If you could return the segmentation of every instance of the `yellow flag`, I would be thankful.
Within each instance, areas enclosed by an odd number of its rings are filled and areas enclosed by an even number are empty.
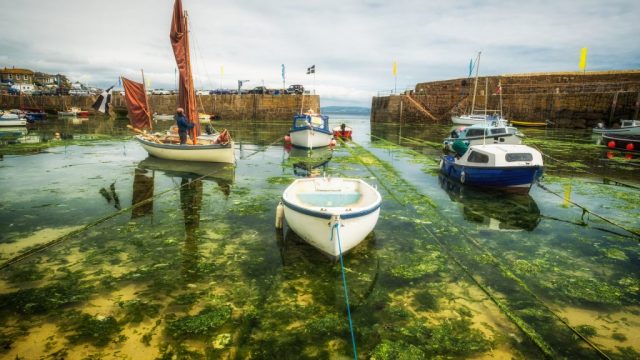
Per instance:
[[[223,76],[224,74],[224,66],[220,66],[220,75]]]
[[[397,76],[397,63],[395,60],[393,63],[393,75],[396,76]]]
[[[581,71],[585,71],[586,67],[587,52],[587,48],[582,48],[581,51],[580,59],[579,68]]]

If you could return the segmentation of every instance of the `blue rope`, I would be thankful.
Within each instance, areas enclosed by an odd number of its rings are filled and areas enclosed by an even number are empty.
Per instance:
[[[333,226],[336,230],[337,237],[339,248],[339,254],[342,276],[343,284],[345,295],[345,300],[347,309],[349,325],[354,355],[354,359],[357,360],[358,356],[357,357],[357,352],[355,340],[352,320],[351,316],[350,309],[348,294],[348,290],[344,268],[341,246],[340,236],[339,229],[339,222],[335,222],[337,223]],[[331,232],[331,240],[333,240],[333,229]]]

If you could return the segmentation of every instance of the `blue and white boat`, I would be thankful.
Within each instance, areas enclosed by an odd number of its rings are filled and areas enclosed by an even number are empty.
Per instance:
[[[458,127],[452,130],[449,137],[444,139],[443,145],[446,150],[453,151],[452,146],[456,140],[460,140],[468,146],[472,145],[489,144],[521,144],[524,135],[518,131],[516,127],[509,126],[503,121],[498,119],[479,124],[477,124],[466,127]]]
[[[284,191],[278,213],[283,209],[283,214],[289,227],[308,243],[334,259],[356,247],[374,228],[378,220],[382,198],[377,189],[360,179],[340,178],[306,178],[296,180]]]
[[[306,113],[294,116],[293,123],[289,133],[291,140],[291,144],[296,147],[310,149],[329,146],[333,136],[332,130],[329,127],[329,120],[328,116],[313,113],[310,111]]]
[[[459,158],[449,155],[444,156],[441,161],[440,168],[444,175],[465,185],[492,188],[502,190],[527,193],[533,184],[539,179],[543,171],[543,163],[542,154],[537,150],[526,145],[506,144],[491,144],[487,145],[473,145]]]

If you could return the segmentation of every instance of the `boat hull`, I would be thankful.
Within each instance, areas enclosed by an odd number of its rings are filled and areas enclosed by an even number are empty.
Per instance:
[[[628,127],[615,129],[599,128],[593,128],[593,133],[600,134],[612,134],[633,135],[640,135],[640,126],[634,126],[632,127]]]
[[[191,145],[169,144],[162,144],[149,141],[138,135],[135,138],[150,155],[158,158],[172,160],[191,161],[206,162],[235,163],[235,155],[233,141],[226,145],[214,144],[216,145]]]
[[[513,192],[522,192],[527,193],[533,184],[538,180],[542,173],[543,169],[540,165],[505,167],[475,167],[456,164],[454,156],[446,156],[442,159],[441,168],[442,174],[464,185],[469,186],[484,187],[498,189]]]
[[[0,127],[18,127],[25,126],[28,122],[24,119],[16,118],[13,118],[9,119],[0,119]]]
[[[622,134],[613,134],[607,133],[602,135],[603,141],[606,146],[611,147],[610,144],[614,148],[625,150],[634,151],[640,151],[640,135]]]
[[[316,179],[308,178],[295,180],[283,193],[282,202],[284,206],[284,216],[290,228],[306,242],[334,259],[351,250],[364,240],[369,233],[374,229],[379,217],[381,201],[381,197],[378,191],[362,180],[332,178]]]
[[[332,138],[332,134],[327,132],[317,130],[306,129],[302,130],[293,130],[290,132],[291,142],[293,146],[301,148],[317,148],[329,146]]]
[[[493,121],[498,120],[494,116],[488,115],[487,116],[481,115],[462,115],[458,116],[452,116],[451,119],[453,124],[460,125],[467,125],[482,124],[489,123]],[[506,119],[498,118],[502,120],[506,122]]]

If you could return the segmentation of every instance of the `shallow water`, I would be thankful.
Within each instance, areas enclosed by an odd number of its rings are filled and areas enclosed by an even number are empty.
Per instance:
[[[598,350],[615,359],[640,357],[640,269],[638,237],[640,212],[639,165],[637,155],[606,151],[589,133],[566,130],[525,130],[527,142],[545,152],[544,188],[535,185],[528,195],[510,196],[465,188],[438,176],[439,145],[449,126],[370,125],[367,118],[329,115],[332,124],[346,123],[354,128],[354,141],[329,150],[308,152],[285,148],[280,141],[290,125],[288,120],[267,124],[252,122],[215,124],[229,128],[237,144],[237,165],[193,166],[150,158],[127,134],[124,119],[55,120],[33,127],[25,139],[46,141],[47,147],[36,153],[9,155],[19,144],[1,146],[4,156],[0,166],[0,186],[5,189],[0,206],[0,323],[0,355],[7,358],[170,358],[353,358],[339,266],[300,240],[293,232],[274,230],[275,207],[285,187],[298,176],[345,176],[362,178],[378,187],[383,197],[381,215],[375,230],[344,259],[359,358],[540,358],[544,357],[599,358]],[[9,261],[31,250],[33,254],[9,265]],[[586,214],[572,202],[590,209]]]

